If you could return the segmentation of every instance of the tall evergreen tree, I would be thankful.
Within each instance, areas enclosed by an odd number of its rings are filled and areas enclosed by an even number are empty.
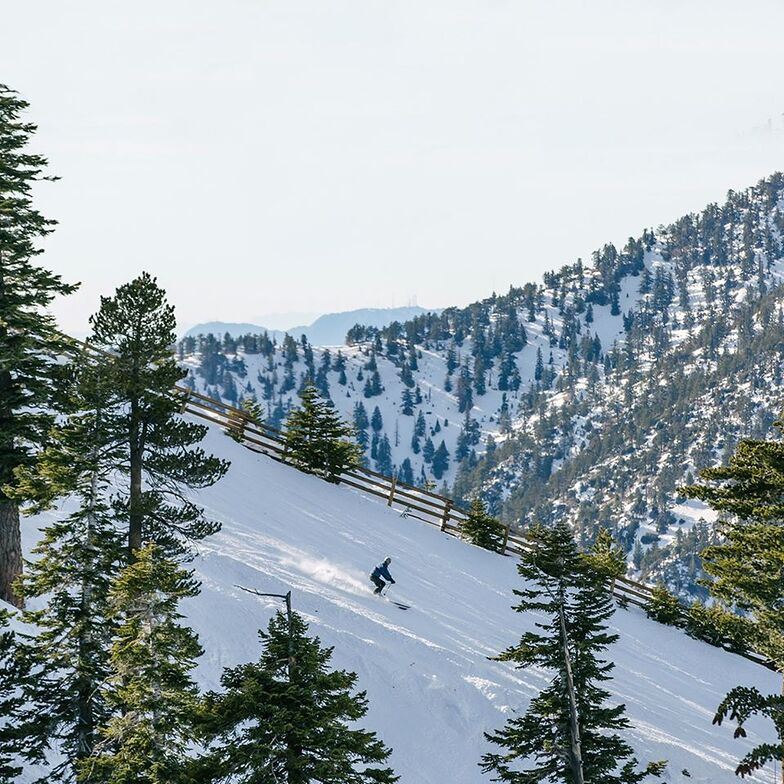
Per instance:
[[[111,675],[103,690],[104,697],[113,709],[113,715],[100,729],[100,739],[91,756],[80,763],[80,781],[98,784],[175,784],[186,781],[186,750],[194,738],[193,722],[199,694],[190,674],[202,652],[195,633],[181,624],[182,616],[178,610],[179,601],[198,594],[198,587],[192,576],[167,558],[162,548],[150,543],[135,554],[135,560],[121,572],[111,589],[109,599],[120,622],[110,659]]]
[[[55,393],[59,386],[56,357],[66,348],[47,309],[56,296],[71,293],[77,287],[63,283],[60,277],[33,263],[42,251],[36,243],[53,230],[55,222],[46,218],[32,206],[32,190],[36,182],[53,178],[45,176],[46,159],[25,149],[37,126],[22,120],[28,104],[7,86],[0,84],[0,599],[16,604],[20,601],[12,586],[22,569],[18,502],[10,497],[6,489],[13,485],[15,468],[29,464],[43,444],[52,421],[51,409],[56,406]]]
[[[357,463],[359,459],[359,451],[356,444],[352,439],[353,430],[341,421],[337,413],[320,400],[316,389],[312,385],[305,388],[302,394],[302,407],[292,411],[287,420],[285,430],[285,445],[287,458],[297,467],[333,482],[337,482],[341,473]]]
[[[568,784],[631,784],[662,771],[664,763],[651,763],[639,772],[631,747],[615,732],[629,726],[624,705],[610,707],[606,702],[610,694],[602,685],[611,679],[613,664],[600,659],[600,654],[618,638],[607,632],[606,623],[614,611],[604,580],[579,554],[570,529],[564,524],[548,529],[538,525],[530,531],[533,548],[522,556],[518,570],[527,587],[513,592],[520,599],[514,610],[542,614],[544,619],[535,623],[536,630],[523,633],[519,643],[498,656],[499,660],[514,662],[517,667],[541,666],[556,673],[550,685],[531,701],[527,713],[510,719],[503,729],[485,736],[505,751],[483,756],[482,770],[495,773],[498,781],[526,784],[541,782],[564,782]]]
[[[390,784],[398,779],[385,763],[391,752],[373,733],[359,728],[355,724],[366,715],[368,701],[365,692],[354,692],[357,674],[329,669],[333,649],[322,647],[320,639],[307,636],[308,627],[300,615],[293,613],[290,620],[282,613],[277,613],[261,636],[263,648],[260,661],[225,670],[222,678],[223,692],[206,694],[201,713],[201,725],[207,751],[194,765],[194,778],[203,784],[229,781],[239,784],[308,784],[315,781],[324,784]]]
[[[89,756],[94,748],[96,727],[107,718],[108,709],[98,687],[108,678],[108,652],[114,627],[107,604],[108,588],[123,558],[122,536],[114,521],[111,506],[111,481],[123,449],[115,440],[105,408],[113,390],[104,382],[100,365],[81,363],[76,370],[69,416],[51,432],[50,442],[33,467],[18,470],[17,493],[28,500],[27,512],[37,513],[50,508],[66,493],[75,501],[75,510],[64,517],[55,517],[46,527],[20,584],[23,599],[40,599],[38,608],[22,614],[29,630],[20,634],[19,648],[29,670],[23,686],[25,708],[17,718],[25,738],[24,755],[29,762],[43,763],[48,749],[57,749],[57,764],[47,772],[45,781],[74,781],[79,762]]]
[[[155,542],[175,556],[187,554],[187,540],[203,538],[219,529],[219,524],[206,519],[201,508],[184,495],[184,488],[202,488],[212,485],[225,474],[229,463],[207,454],[197,444],[206,436],[207,426],[187,421],[180,416],[181,402],[171,390],[187,373],[178,364],[171,350],[176,338],[174,310],[154,278],[145,272],[129,283],[119,287],[113,297],[102,297],[99,311],[91,318],[92,332],[90,343],[107,353],[101,361],[103,375],[114,392],[106,408],[108,428],[114,431],[117,443],[125,446],[115,468],[127,481],[128,490],[117,494],[114,500],[114,513],[127,527],[127,549],[130,557],[146,543]]]
[[[714,578],[708,585],[717,602],[746,612],[751,625],[749,642],[754,648],[768,657],[780,673],[784,673],[784,495],[784,442],[775,440],[745,439],[740,442],[726,466],[704,470],[699,474],[705,482],[683,488],[685,496],[703,500],[722,515],[719,530],[723,537],[721,542],[702,551],[704,569]],[[754,715],[766,716],[773,722],[777,742],[761,744],[743,758],[735,772],[742,776],[752,774],[771,761],[779,761],[784,782],[784,695],[762,695],[756,688],[738,686],[729,692],[717,710],[714,723],[721,724],[727,717],[737,723],[736,735],[745,735],[744,724]],[[784,420],[774,423],[779,432],[784,432]]]

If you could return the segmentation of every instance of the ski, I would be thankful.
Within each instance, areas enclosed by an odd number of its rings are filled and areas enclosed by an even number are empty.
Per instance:
[[[403,610],[408,610],[411,606],[390,598],[384,594],[379,594],[389,602],[399,608]]]

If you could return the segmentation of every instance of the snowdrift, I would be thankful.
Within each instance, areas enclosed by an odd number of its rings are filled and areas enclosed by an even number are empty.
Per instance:
[[[548,681],[546,671],[522,670],[487,660],[517,639],[535,620],[512,611],[512,589],[520,584],[514,561],[460,542],[419,521],[404,518],[378,501],[303,474],[243,448],[213,428],[204,445],[233,462],[226,478],[196,498],[224,528],[201,546],[194,565],[202,582],[202,594],[184,607],[206,650],[196,674],[205,688],[216,688],[222,669],[259,656],[258,634],[279,604],[243,592],[238,585],[266,592],[293,593],[293,607],[309,621],[311,632],[335,647],[334,664],[358,672],[360,688],[368,690],[371,710],[364,724],[394,749],[391,762],[404,784],[477,784],[490,781],[476,765],[489,746],[482,733],[500,726],[513,711],[524,711],[530,698]],[[616,699],[626,703],[633,727],[627,734],[641,761],[669,759],[666,782],[733,782],[736,760],[770,727],[751,724],[748,740],[733,740],[731,728],[710,725],[716,707],[729,687],[743,682],[773,693],[780,688],[777,675],[741,658],[689,638],[680,631],[654,623],[635,608],[616,611],[612,625],[621,637],[610,653],[617,666],[611,688]],[[389,595],[412,606],[405,611],[372,593],[367,573],[386,555],[392,556],[391,572],[397,581]],[[28,550],[45,515],[25,525]],[[754,781],[772,781],[771,770]]]

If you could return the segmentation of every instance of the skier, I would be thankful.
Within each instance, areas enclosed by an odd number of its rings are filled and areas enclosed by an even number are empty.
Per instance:
[[[387,556],[382,563],[377,566],[370,575],[370,579],[374,583],[375,587],[374,593],[380,593],[386,585],[382,577],[390,583],[394,585],[395,581],[390,574],[388,567],[391,562],[391,558]]]

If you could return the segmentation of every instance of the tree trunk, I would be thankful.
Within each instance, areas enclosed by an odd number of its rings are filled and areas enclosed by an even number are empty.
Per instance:
[[[0,502],[0,599],[10,603],[17,607],[22,607],[22,599],[13,592],[13,583],[22,573],[21,541],[18,506],[13,502],[3,498]]]
[[[76,754],[77,763],[90,757],[94,752],[96,729],[96,721],[94,707],[94,699],[98,691],[99,685],[83,674],[91,653],[89,646],[88,631],[82,626],[78,644],[78,656],[80,675],[77,680],[78,740]],[[95,556],[91,568],[93,578],[98,568],[98,559],[95,555],[97,550],[94,531],[94,512],[98,494],[98,472],[95,468],[92,473],[87,522],[88,526],[86,544],[87,550]],[[83,577],[82,581],[81,614],[85,617],[95,620],[95,609],[93,601],[93,585],[88,578]],[[97,449],[93,449],[92,460],[97,461]],[[101,413],[99,409],[95,415],[100,418]]]
[[[142,548],[142,524],[143,520],[142,497],[142,477],[143,447],[138,419],[138,400],[132,400],[131,405],[130,462],[129,530],[128,534],[129,562],[134,561],[134,552]]]
[[[573,777],[576,784],[584,784],[584,779],[580,733],[576,694],[574,685],[563,606],[563,597],[559,610],[559,614],[569,702],[570,716],[570,731],[571,739],[570,758]]]

